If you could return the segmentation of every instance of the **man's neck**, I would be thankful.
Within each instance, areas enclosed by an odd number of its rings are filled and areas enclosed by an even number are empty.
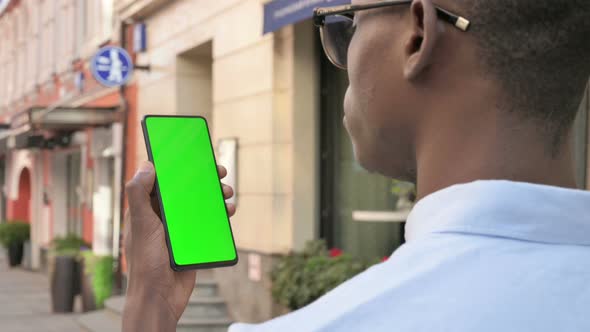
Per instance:
[[[417,185],[418,199],[451,185],[471,182],[477,180],[490,180],[499,179],[542,184],[572,188],[576,188],[571,140],[571,134],[563,140],[557,155],[552,155],[547,145],[548,141],[533,125],[522,125],[523,121],[515,119],[510,116],[498,116],[498,112],[485,112],[472,112],[471,118],[462,116],[462,121],[442,116],[425,125],[421,131],[425,135],[417,140],[416,148],[417,170]]]

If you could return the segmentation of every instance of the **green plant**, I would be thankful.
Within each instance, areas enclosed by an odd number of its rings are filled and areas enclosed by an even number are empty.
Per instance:
[[[324,240],[317,240],[308,242],[303,252],[290,254],[281,258],[271,273],[271,278],[273,282],[272,291],[273,298],[293,311],[314,301],[337,286],[361,272],[376,262],[362,262],[347,254],[341,254],[338,249],[335,256],[327,248]]]
[[[23,243],[30,238],[30,226],[28,223],[20,221],[8,221],[10,222],[0,224],[0,242],[3,246],[7,248],[12,244]]]
[[[88,248],[89,244],[85,242],[82,238],[77,235],[73,234],[69,234],[64,237],[56,237],[52,242],[51,251],[54,256],[77,256],[82,248]]]
[[[99,256],[95,255],[90,251],[85,251],[81,253],[84,264],[84,271],[85,275],[90,276],[92,281],[92,288],[94,293],[95,303],[97,308],[102,308],[104,305],[104,301],[111,295],[113,283],[113,266],[114,260],[112,256]]]
[[[392,182],[391,193],[397,196],[398,197],[405,197],[409,199],[410,201],[414,201],[415,200],[416,192],[416,188],[414,184],[413,183],[396,180],[394,179]]]

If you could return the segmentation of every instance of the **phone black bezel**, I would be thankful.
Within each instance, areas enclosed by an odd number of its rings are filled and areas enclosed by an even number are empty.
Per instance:
[[[166,243],[169,255],[169,259],[171,268],[176,271],[184,271],[198,269],[204,269],[233,266],[238,263],[238,253],[229,216],[226,205],[224,205],[227,221],[229,226],[236,259],[228,261],[202,263],[185,265],[180,265],[175,262],[170,241],[170,237],[168,231],[164,208],[161,197],[161,196],[156,173],[156,177],[154,185],[159,206],[163,225],[165,232]],[[217,165],[217,163],[208,123],[206,118],[202,116],[184,115],[159,115],[150,114],[143,116],[141,122],[142,130],[149,160],[155,167],[155,163],[153,157],[147,129],[146,120],[151,117],[160,118],[195,118],[204,119],[206,126],[210,145],[213,152],[214,163]],[[222,184],[220,179],[219,183],[222,195],[224,201]],[[216,166],[216,172],[219,178],[218,170]]]

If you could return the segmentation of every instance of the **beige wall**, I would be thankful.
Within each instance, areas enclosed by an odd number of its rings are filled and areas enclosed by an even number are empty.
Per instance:
[[[139,109],[140,116],[147,114],[208,114],[214,142],[221,138],[238,137],[238,212],[232,221],[238,248],[262,253],[283,253],[300,245],[315,234],[317,209],[317,169],[316,165],[317,125],[316,79],[313,68],[307,66],[313,63],[313,41],[310,37],[296,39],[294,27],[287,27],[275,34],[262,35],[263,9],[261,0],[178,0],[158,10],[146,19],[148,30],[148,51],[138,57],[138,63],[150,63],[152,70],[148,73],[138,73]],[[203,86],[211,85],[211,106],[205,104],[193,105],[196,100],[180,97],[187,94],[187,76],[193,76],[181,54],[212,41],[209,55],[212,59],[212,81],[208,83],[201,79]],[[309,47],[303,51],[296,64],[294,46],[296,42]],[[137,149],[139,161],[146,159],[145,149],[141,146]],[[143,142],[142,133],[138,131],[137,142]],[[189,78],[191,84],[200,84],[196,78]],[[313,32],[309,24],[306,31],[311,36]],[[194,88],[194,93],[205,93],[199,88]],[[208,76],[198,72],[194,75]]]

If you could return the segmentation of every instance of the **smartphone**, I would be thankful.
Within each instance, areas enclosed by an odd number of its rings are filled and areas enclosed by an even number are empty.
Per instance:
[[[141,122],[149,160],[154,164],[156,176],[155,193],[159,202],[162,220],[164,226],[171,267],[177,271],[237,265],[238,259],[236,247],[224,199],[216,161],[207,122],[202,116],[180,116],[146,115]]]

